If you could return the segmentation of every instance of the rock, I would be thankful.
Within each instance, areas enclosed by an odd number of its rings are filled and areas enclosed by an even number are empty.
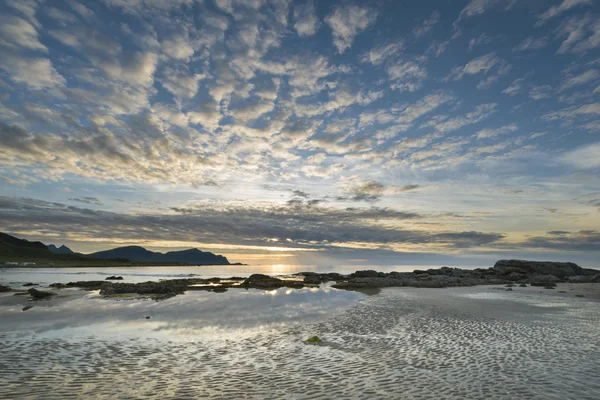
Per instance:
[[[568,293],[565,291],[560,291],[557,293]]]
[[[35,286],[39,286],[38,284],[34,283],[25,283],[27,284],[23,284],[22,286],[27,287]]]
[[[50,285],[49,286],[53,288],[58,289],[66,288],[67,286],[65,284],[59,283],[54,283]]]
[[[318,285],[322,282],[321,281],[320,277],[316,275],[311,275],[313,276],[305,276],[303,281],[305,285],[306,284]]]
[[[364,278],[379,277],[379,273],[377,271],[371,270],[365,270],[361,271],[356,271],[356,272],[352,274],[355,278]]]
[[[23,306],[22,311],[26,311],[34,307],[35,306],[29,305],[24,307]]]
[[[516,260],[498,260],[492,268],[504,274],[522,271],[528,274],[551,275],[561,278],[565,278],[569,276],[587,274],[584,269],[576,264],[569,262],[550,262],[546,261],[540,262],[536,261]]]
[[[36,289],[32,288],[31,287],[28,291],[31,296],[35,299],[41,299],[50,297],[54,295],[55,295],[55,293],[49,292],[40,291]]]
[[[556,286],[556,282],[560,282],[560,279],[553,275],[539,275],[531,278],[531,286]]]
[[[2,285],[0,285],[0,293],[5,292],[9,292],[13,290],[10,287]]]
[[[226,287],[222,287],[223,286],[219,287],[215,287],[214,289],[211,290],[215,293],[223,293],[228,291],[228,288]]]
[[[304,342],[309,343],[319,343],[323,341],[317,336],[314,336],[309,338]]]
[[[585,296],[581,294],[577,294],[576,297],[585,297]]]
[[[105,280],[123,280],[123,277],[121,276],[108,276],[110,277],[106,277]]]
[[[150,316],[146,316],[145,319],[147,319],[147,320],[151,318]]]
[[[511,288],[507,288],[506,291],[513,291],[513,289]]]
[[[544,286],[544,289],[555,289],[556,285],[552,286]]]
[[[524,283],[522,283],[518,286],[521,287],[526,287],[528,286]]]
[[[590,282],[593,283],[600,283],[600,274],[599,274],[592,276],[592,277]]]

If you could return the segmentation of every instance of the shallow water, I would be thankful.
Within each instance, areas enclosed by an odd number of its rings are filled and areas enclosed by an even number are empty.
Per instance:
[[[261,273],[273,276],[288,275],[306,271],[323,272],[335,272],[347,274],[364,269],[373,269],[379,271],[386,271],[411,272],[416,269],[440,268],[437,266],[411,266],[407,265],[391,266],[323,265],[269,264],[267,265],[237,265],[215,266],[194,266],[152,267],[68,268],[0,268],[0,284],[12,285],[30,282],[46,284],[57,283],[66,283],[79,280],[102,280],[111,275],[123,276],[125,282],[143,282],[151,280],[184,278],[189,277],[207,278],[214,277],[226,277],[239,276],[246,277],[254,273]]]
[[[146,300],[105,300],[93,293],[74,290],[60,291],[66,298],[36,303],[30,311],[19,311],[25,299],[16,296],[0,298],[0,382],[0,398],[144,398],[357,399],[597,399],[600,388],[597,373],[600,369],[600,301],[531,288],[509,292],[488,287],[439,289],[389,288],[374,296],[335,290],[324,286],[320,289],[280,289],[271,292],[232,290],[222,294],[193,292],[161,302]],[[307,345],[302,341],[316,334],[324,340],[320,345]]]

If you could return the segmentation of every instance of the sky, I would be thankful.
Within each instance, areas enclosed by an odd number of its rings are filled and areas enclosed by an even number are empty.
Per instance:
[[[155,251],[194,247],[226,255],[232,261],[252,263],[489,265],[499,258],[568,260],[599,268],[600,250],[600,1],[588,0],[473,0],[455,1],[125,0],[69,1],[0,0],[0,230],[21,237],[70,247],[75,251],[90,252],[126,245],[142,245]]]

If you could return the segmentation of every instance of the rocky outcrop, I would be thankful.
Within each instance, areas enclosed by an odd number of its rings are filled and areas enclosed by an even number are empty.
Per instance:
[[[518,286],[524,288],[528,285],[552,288],[559,282],[600,282],[600,271],[584,269],[572,263],[535,262],[515,260],[501,260],[492,268],[463,269],[446,267],[408,272],[379,272],[372,270],[357,271],[351,274],[304,272],[296,275],[294,279],[284,279],[263,274],[253,274],[247,278],[237,277],[226,279],[217,278],[203,279],[197,278],[165,280],[159,282],[127,283],[104,281],[87,281],[73,282],[66,284],[58,283],[49,286],[54,288],[77,287],[89,290],[99,290],[103,296],[117,296],[123,294],[137,294],[143,296],[150,296],[156,299],[167,298],[192,290],[201,290],[221,293],[233,288],[273,290],[284,287],[301,288],[307,285],[318,285],[324,282],[335,282],[332,286],[340,289],[361,290],[404,286],[426,288],[441,288],[459,286],[492,285],[505,285],[509,288]]]
[[[42,299],[50,297],[55,295],[55,293],[51,292],[47,292],[36,290],[38,289],[30,288],[28,291],[32,298],[37,299]]]
[[[106,277],[105,280],[123,280],[123,277],[121,276],[108,276],[110,277]]]
[[[521,260],[500,260],[495,263],[493,269],[504,275],[515,273],[523,276],[535,274],[540,275],[552,275],[561,278],[577,275],[593,275],[598,274],[598,271],[583,268],[574,263],[568,262],[531,261]]]
[[[6,292],[10,292],[13,290],[10,287],[2,285],[0,285],[0,293]]]

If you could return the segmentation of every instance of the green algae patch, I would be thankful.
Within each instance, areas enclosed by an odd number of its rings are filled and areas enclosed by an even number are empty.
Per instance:
[[[323,341],[317,336],[314,336],[309,338],[304,342],[307,343],[319,343]]]

